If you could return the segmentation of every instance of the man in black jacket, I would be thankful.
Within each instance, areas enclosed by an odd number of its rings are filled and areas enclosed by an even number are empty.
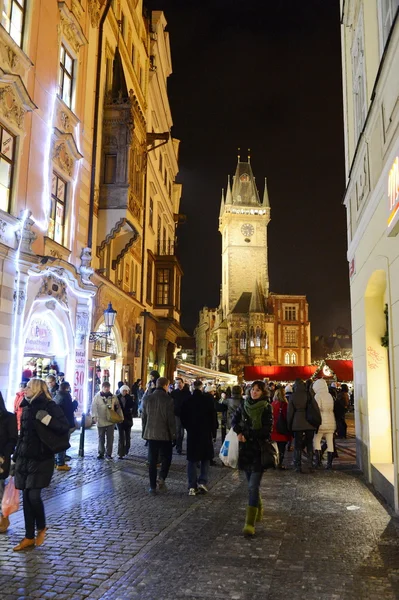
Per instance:
[[[184,436],[184,428],[181,422],[181,411],[183,403],[187,398],[191,396],[188,386],[184,384],[183,378],[177,377],[175,379],[175,389],[171,393],[174,403],[174,409],[176,428],[176,450],[178,454],[182,454],[182,447]]]
[[[69,383],[64,381],[60,385],[54,397],[55,403],[61,407],[69,425],[70,430],[69,435],[75,429],[74,410],[74,406],[70,391],[71,391]],[[66,450],[56,454],[55,459],[57,471],[67,472],[71,470],[70,466],[65,464],[66,458]]]
[[[5,405],[1,392],[0,395],[0,533],[5,533],[9,526],[9,518],[1,515],[1,505],[5,487],[5,481],[9,474],[11,458],[17,442],[18,435],[16,415],[7,411]]]
[[[213,400],[211,395],[202,393],[203,383],[199,380],[194,382],[194,390],[192,396],[184,401],[181,411],[181,420],[184,427],[187,431],[187,466],[189,495],[194,496],[198,493],[206,493],[208,490],[206,486],[208,481],[209,466],[214,454],[213,445],[213,440],[216,436],[216,414]],[[200,462],[201,466],[199,478],[197,471],[197,463]]]

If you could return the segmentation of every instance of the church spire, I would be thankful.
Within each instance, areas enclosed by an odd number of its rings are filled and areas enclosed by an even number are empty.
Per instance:
[[[236,172],[233,179],[232,194],[232,204],[250,207],[257,207],[261,206],[259,195],[256,185],[250,162],[243,162],[239,161],[237,165]]]
[[[232,204],[232,195],[231,186],[230,175],[228,175],[227,189],[225,203],[228,205]]]
[[[219,216],[222,217],[224,210],[225,199],[224,196],[224,189],[222,189],[221,200],[220,211]]]
[[[263,207],[268,208],[270,208],[270,204],[269,199],[267,185],[267,179],[265,176],[265,182],[263,200],[263,204],[262,202]]]

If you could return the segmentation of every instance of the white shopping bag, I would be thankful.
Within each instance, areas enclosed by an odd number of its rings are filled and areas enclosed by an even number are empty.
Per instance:
[[[237,468],[239,449],[239,445],[237,435],[232,428],[230,429],[226,436],[223,444],[220,450],[219,457],[222,462],[226,466],[233,468]]]

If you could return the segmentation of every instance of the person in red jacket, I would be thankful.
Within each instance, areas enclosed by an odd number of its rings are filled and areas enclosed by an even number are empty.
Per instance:
[[[24,399],[25,395],[24,396],[26,386],[26,382],[22,382],[21,384],[20,382],[19,390],[16,394],[14,401],[14,412],[16,415],[17,420],[18,432],[20,431],[21,427],[21,419],[22,415],[23,407],[21,407],[21,403]]]
[[[276,442],[279,450],[279,460],[278,469],[285,470],[283,463],[285,450],[287,443],[291,441],[292,437],[288,431],[287,422],[287,418],[288,402],[285,395],[285,389],[281,386],[277,386],[272,403],[273,417],[273,427],[271,435],[271,440]],[[277,431],[277,424],[282,422],[285,423],[285,431],[279,427],[280,431]]]

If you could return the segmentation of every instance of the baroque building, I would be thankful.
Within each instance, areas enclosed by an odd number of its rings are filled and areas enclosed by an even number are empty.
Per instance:
[[[398,512],[399,510],[399,303],[399,107],[399,5],[398,0],[341,0],[341,36],[343,84],[346,182],[344,201],[347,212],[348,255],[351,296],[357,460],[366,477]]]
[[[249,159],[244,163],[239,156],[235,174],[232,181],[228,178],[226,193],[222,192],[219,221],[219,229],[222,239],[222,270],[221,303],[217,309],[204,308],[200,312],[199,322],[195,332],[198,365],[245,376],[245,367],[272,365],[306,365],[310,363],[310,324],[308,318],[308,305],[305,296],[273,294],[269,291],[267,231],[271,213],[266,180],[262,200],[259,194]]]

